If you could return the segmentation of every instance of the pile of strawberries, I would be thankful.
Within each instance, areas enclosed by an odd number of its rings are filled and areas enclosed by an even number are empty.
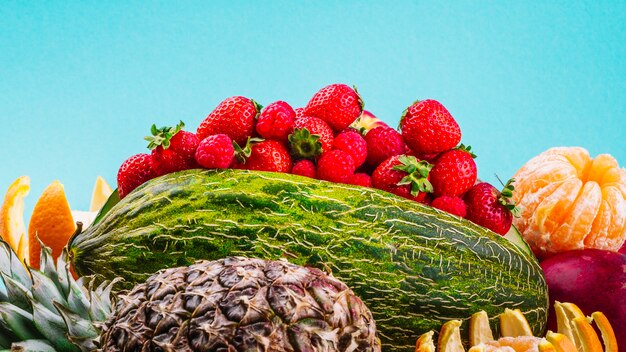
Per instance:
[[[457,123],[445,107],[435,100],[416,101],[404,111],[400,124],[400,131],[395,130],[363,109],[363,102],[356,90],[344,84],[333,84],[318,90],[305,107],[294,109],[284,101],[273,102],[264,108],[251,99],[240,96],[225,99],[202,121],[195,133],[183,130],[183,122],[174,127],[152,128],[152,135],[146,138],[151,154],[137,154],[124,161],[118,173],[118,191],[121,198],[143,183],[160,175],[193,168],[229,168],[290,173],[332,182],[358,185],[380,189],[458,215],[503,235],[511,226],[513,205],[509,199],[514,188],[509,180],[502,193],[486,182],[477,183],[477,169],[471,149],[461,144],[461,131]]]

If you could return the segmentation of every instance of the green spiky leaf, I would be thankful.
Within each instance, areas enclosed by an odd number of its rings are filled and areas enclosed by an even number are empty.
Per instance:
[[[170,145],[171,138],[179,132],[185,125],[183,121],[180,121],[175,127],[171,127],[165,126],[158,129],[155,124],[152,125],[151,130],[151,136],[144,137],[145,140],[149,142],[148,149],[153,150],[160,146],[164,149],[168,149]]]
[[[513,183],[516,181],[512,178],[513,179],[509,179],[502,190],[498,199],[499,203],[503,205],[507,209],[516,217],[518,217],[520,213],[519,214],[519,209],[513,199],[512,200],[513,193],[515,189]]]
[[[429,173],[433,166],[433,165],[425,161],[418,161],[416,157],[407,155],[397,157],[401,164],[393,166],[391,169],[406,172],[407,174],[397,185],[411,185],[411,196],[417,196],[420,192],[425,193],[433,193],[433,187],[428,178]]]
[[[21,341],[13,343],[11,347],[11,351],[18,352],[58,352],[55,347],[51,345],[49,341],[43,340],[39,340],[35,339],[33,340],[29,340]],[[64,350],[58,350],[61,351],[66,351]]]
[[[66,338],[67,329],[64,320],[57,312],[55,307],[52,311],[39,302],[33,301],[33,316],[35,325],[39,331],[49,341],[60,351],[79,351],[81,350]]]
[[[7,298],[5,301],[25,310],[30,310],[31,306],[30,302],[32,297],[31,292],[25,287],[15,280],[3,273],[0,273],[2,279],[6,288],[7,294]]]
[[[322,143],[318,134],[311,134],[307,128],[295,128],[293,133],[288,136],[289,145],[293,156],[298,159],[307,159],[311,160],[322,154]]]
[[[471,146],[466,146],[463,144],[461,144],[455,148],[454,149],[467,152],[468,153],[469,153],[472,158],[476,158],[477,157],[476,154],[471,151]]]
[[[32,314],[7,302],[0,302],[0,318],[5,325],[9,327],[19,340],[39,339],[44,338],[35,327]]]

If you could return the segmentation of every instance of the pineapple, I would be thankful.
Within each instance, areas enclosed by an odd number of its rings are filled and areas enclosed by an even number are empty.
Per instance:
[[[82,278],[75,281],[69,271],[66,252],[58,258],[56,267],[51,258],[49,249],[42,245],[41,270],[25,268],[7,243],[0,242],[0,349],[11,348],[15,351],[145,351],[312,351],[380,351],[374,320],[370,312],[345,284],[317,269],[300,267],[286,262],[235,257],[214,261],[201,261],[191,266],[162,270],[128,292],[117,295],[117,304],[112,303],[110,293],[115,282],[103,283],[94,288],[94,281]]]

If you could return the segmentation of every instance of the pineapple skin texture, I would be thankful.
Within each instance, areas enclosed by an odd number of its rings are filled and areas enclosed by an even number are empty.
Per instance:
[[[214,261],[200,261],[190,266],[163,270],[150,277],[145,283],[137,285],[129,293],[119,295],[115,313],[108,319],[100,340],[102,351],[212,351],[219,352],[258,351],[289,352],[309,351],[314,352],[323,351],[380,352],[381,348],[372,314],[359,298],[342,282],[315,268],[303,267],[281,261],[268,261],[238,257],[231,257]]]

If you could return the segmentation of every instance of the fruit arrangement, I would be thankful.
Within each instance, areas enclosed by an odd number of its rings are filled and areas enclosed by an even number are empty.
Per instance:
[[[152,127],[151,136],[146,137],[151,154],[135,154],[122,163],[118,173],[118,195],[123,198],[138,186],[157,176],[193,168],[220,169],[232,168],[295,174],[332,182],[377,188],[449,212],[504,235],[511,228],[513,203],[511,199],[513,187],[509,181],[502,193],[488,183],[475,184],[477,179],[477,169],[471,149],[461,144],[461,131],[458,123],[440,102],[430,99],[415,102],[404,111],[398,132],[362,109],[364,104],[356,90],[344,84],[334,84],[323,88],[315,94],[304,108],[294,109],[284,101],[273,102],[264,108],[252,99],[240,96],[225,99],[201,122],[195,133],[184,131],[182,122],[175,127]]]
[[[60,183],[55,180],[39,198],[27,231],[22,218],[23,199],[28,192],[28,177],[20,178],[9,188],[0,212],[0,347],[20,351],[409,351],[435,351],[434,331],[440,330],[436,349],[443,351],[603,351],[595,328],[600,331],[606,351],[615,352],[626,335],[626,316],[621,306],[626,293],[626,255],[617,253],[626,238],[626,172],[608,155],[592,159],[579,148],[555,148],[530,161],[500,190],[478,179],[472,148],[461,144],[461,128],[444,106],[433,99],[418,101],[405,109],[397,131],[363,109],[363,102],[355,88],[335,83],[318,91],[302,109],[280,100],[263,108],[252,99],[236,96],[223,100],[199,125],[195,132],[186,131],[182,121],[173,127],[153,127],[147,140],[150,152],[131,156],[120,165],[115,192],[102,179],[97,180],[89,213],[71,211]],[[586,318],[578,306],[595,313]],[[548,317],[550,304],[557,312]]]

